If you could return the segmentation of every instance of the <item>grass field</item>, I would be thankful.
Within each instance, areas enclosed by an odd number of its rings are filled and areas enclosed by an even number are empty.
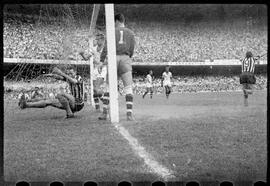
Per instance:
[[[139,96],[135,96],[134,111],[136,122],[125,122],[125,106],[124,97],[120,97],[120,115],[121,121],[119,126],[127,131],[140,146],[136,149],[123,136],[116,127],[108,122],[102,122],[97,120],[98,113],[87,105],[74,119],[66,120],[64,111],[49,107],[44,109],[30,109],[20,110],[15,102],[5,99],[4,108],[4,180],[9,181],[25,180],[30,181],[85,181],[89,180],[100,181],[119,181],[123,180],[138,181],[148,181],[163,180],[162,176],[150,168],[146,161],[136,152],[143,149],[156,162],[171,172],[173,177],[168,180],[174,181],[178,180],[185,181],[195,180],[202,181],[222,181],[226,180],[235,181],[246,180],[255,181],[260,180],[265,181],[266,177],[267,143],[266,135],[267,107],[267,91],[257,91],[249,99],[249,107],[243,107],[242,92],[173,94],[168,101],[164,95],[154,95],[152,100],[147,96],[144,100]]]

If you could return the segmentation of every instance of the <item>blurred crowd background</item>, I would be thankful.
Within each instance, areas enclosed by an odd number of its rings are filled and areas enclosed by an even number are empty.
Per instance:
[[[134,15],[136,11],[136,7],[130,8],[131,12],[128,12],[126,7],[127,26],[133,30],[136,36],[136,46],[133,60],[137,62],[147,62],[151,63],[160,62],[192,62],[216,59],[233,59],[243,56],[247,50],[252,51],[255,55],[259,55],[267,51],[267,19],[264,14],[264,7],[251,5],[244,7],[240,6],[218,5],[203,10],[202,6],[194,7],[184,14],[183,6],[171,6],[152,5],[152,7],[138,7],[142,12],[138,15]],[[35,15],[31,15],[8,13],[4,13],[4,31],[3,35],[4,47],[4,57],[13,58],[48,59],[61,59],[67,56],[72,59],[81,59],[77,54],[78,47],[86,49],[89,46],[87,33],[90,27],[82,21],[88,17],[83,15],[75,17],[78,13],[70,7],[68,9],[64,7],[58,11],[66,14],[58,18],[51,13]],[[233,17],[228,16],[233,13],[237,14]],[[101,28],[100,32],[105,32]],[[162,7],[164,12],[161,11]]]
[[[233,59],[243,57],[248,49],[256,55],[267,53],[267,8],[263,5],[174,5],[124,5],[115,5],[115,11],[125,13],[127,27],[133,30],[136,36],[136,44],[133,61],[149,63],[162,62],[195,62],[219,59]],[[3,53],[5,58],[38,59],[49,59],[64,60],[68,59],[83,60],[78,54],[79,49],[89,50],[89,28],[92,10],[92,5],[75,5],[9,5],[4,7]],[[200,75],[184,76],[180,74],[174,73],[174,81],[173,92],[228,91],[241,90],[238,75]],[[46,94],[52,96],[59,91],[68,90],[66,84],[60,85],[56,82],[46,82],[31,80],[31,83],[22,80],[21,82],[5,82],[5,96],[17,97],[22,90],[29,91],[34,87],[45,87]],[[134,77],[134,94],[142,94],[145,89],[144,77],[139,74]],[[95,33],[105,33],[104,6],[100,12]],[[257,83],[255,88],[258,90],[265,89],[267,85],[267,74],[257,74]],[[161,79],[157,78],[154,82],[154,89],[157,94],[164,91],[160,84]],[[23,66],[17,69],[24,70]],[[266,55],[262,60],[267,60]],[[122,91],[120,83],[120,92]]]

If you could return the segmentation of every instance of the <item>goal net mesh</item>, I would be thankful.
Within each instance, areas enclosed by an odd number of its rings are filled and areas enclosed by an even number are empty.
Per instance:
[[[82,58],[79,54],[79,51],[89,52],[89,47],[95,34],[103,32],[103,25],[102,21],[94,30],[92,35],[90,35],[90,27],[93,8],[93,4],[65,4],[57,5],[43,4],[35,8],[36,13],[29,15],[20,13],[16,14],[4,10],[4,48],[5,56],[12,58],[17,58],[18,63],[9,66],[8,72],[4,76],[5,97],[18,99],[23,92],[30,97],[35,88],[39,87],[46,97],[55,97],[58,92],[65,91],[69,92],[68,85],[64,82],[58,81],[51,78],[45,78],[43,74],[52,72],[53,67],[57,67],[65,71],[67,67],[72,66],[76,68],[78,74],[81,75],[85,83],[85,90],[89,100],[90,94],[90,74],[89,76],[90,68],[89,66],[90,60],[84,62]],[[46,65],[47,60],[53,60]]]

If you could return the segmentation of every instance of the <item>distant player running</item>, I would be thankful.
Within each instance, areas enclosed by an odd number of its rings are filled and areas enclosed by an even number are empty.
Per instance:
[[[172,74],[169,70],[169,68],[171,67],[167,66],[166,65],[165,72],[163,72],[162,77],[161,86],[164,86],[165,88],[165,92],[167,100],[168,99],[170,94],[172,91],[172,81],[171,83],[172,78]]]
[[[126,102],[126,108],[127,120],[134,120],[133,113],[133,92],[132,85],[133,81],[132,76],[132,67],[131,63],[132,63],[131,57],[133,56],[135,43],[135,36],[133,32],[129,29],[125,27],[125,19],[123,14],[116,14],[115,17],[115,28],[116,50],[116,54],[117,66],[118,76],[122,79],[124,87],[124,90]],[[105,92],[104,94],[103,101],[103,113],[101,117],[98,118],[101,120],[106,120],[108,115],[109,103],[109,92]],[[100,58],[101,58],[101,62],[104,62],[107,55],[107,47],[104,47],[103,51]]]
[[[246,54],[245,58],[241,60],[242,66],[242,72],[240,76],[240,84],[242,84],[243,91],[244,95],[244,105],[247,106],[248,106],[248,95],[253,93],[252,88],[253,90],[253,86],[256,82],[256,79],[254,73],[255,69],[255,65],[256,61],[261,57],[259,56],[253,57],[253,55],[249,50]]]
[[[82,78],[78,75],[76,75],[76,73],[74,69],[68,69],[66,73],[63,72],[59,69],[55,67],[52,72],[52,74],[47,74],[44,76],[51,77],[52,77],[58,80],[68,81],[70,87],[71,95],[67,93],[63,93],[57,94],[56,99],[55,98],[43,100],[32,101],[28,102],[25,98],[25,97],[24,93],[20,98],[19,105],[21,109],[30,108],[44,108],[48,106],[57,107],[55,108],[61,109],[66,111],[66,117],[68,118],[72,118],[74,117],[74,113],[79,111],[84,107],[83,96],[83,83]]]
[[[147,73],[146,80],[146,91],[143,95],[142,97],[144,98],[150,91],[150,97],[152,100],[153,92],[153,77],[152,79],[153,71],[151,70],[150,70],[148,75]]]

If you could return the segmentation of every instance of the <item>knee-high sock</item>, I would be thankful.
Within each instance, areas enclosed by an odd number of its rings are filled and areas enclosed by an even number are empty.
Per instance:
[[[127,94],[125,98],[126,98],[126,104],[127,112],[127,116],[131,116],[132,115],[133,103],[133,95],[131,94]]]
[[[94,97],[95,106],[96,110],[99,110],[100,108],[99,102],[99,98],[100,96],[96,94],[95,93],[93,97]]]
[[[108,114],[109,104],[109,92],[105,92],[103,98],[103,114]]]

